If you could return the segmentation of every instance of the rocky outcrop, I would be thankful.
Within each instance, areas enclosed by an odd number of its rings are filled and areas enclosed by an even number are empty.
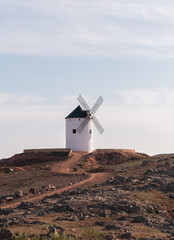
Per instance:
[[[101,184],[97,184],[90,188],[80,188],[70,191],[66,191],[61,194],[56,194],[46,197],[39,202],[32,202],[27,199],[28,195],[24,195],[22,192],[18,191],[11,195],[4,195],[0,197],[0,202],[4,203],[15,200],[23,200],[16,208],[8,209],[0,209],[0,227],[3,228],[25,224],[29,225],[46,225],[45,221],[46,217],[53,216],[55,222],[60,226],[55,225],[51,227],[45,237],[49,237],[53,232],[55,235],[63,233],[65,228],[61,227],[61,223],[68,222],[67,225],[71,224],[75,221],[82,223],[89,222],[108,233],[107,239],[130,239],[145,240],[145,238],[136,238],[136,232],[139,226],[155,231],[169,237],[165,239],[172,239],[174,232],[174,208],[172,202],[174,191],[174,179],[173,175],[174,165],[174,161],[164,160],[166,161],[159,161],[153,168],[150,160],[146,159],[139,163],[145,171],[130,176],[129,174],[125,175],[121,171],[116,175]],[[146,200],[143,193],[150,194],[153,192],[158,192],[160,197],[162,194],[166,199],[170,201],[170,208],[167,208],[162,202]],[[55,188],[50,184],[44,186],[38,193],[35,188],[31,189],[29,195],[34,194],[45,193]],[[156,237],[146,238],[146,240],[153,239],[161,239]],[[110,232],[114,232],[116,237],[110,236]],[[136,197],[141,195],[141,198]],[[135,231],[134,226],[137,226]],[[108,158],[106,161],[110,161]],[[38,221],[37,217],[40,217]]]
[[[14,235],[12,231],[6,228],[2,228],[0,231],[0,240],[12,240]]]

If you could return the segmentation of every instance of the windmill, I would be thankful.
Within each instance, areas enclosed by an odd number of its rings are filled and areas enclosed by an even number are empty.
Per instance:
[[[101,125],[97,119],[95,115],[96,112],[102,103],[104,99],[100,96],[91,109],[90,109],[88,105],[84,99],[80,94],[77,99],[79,100],[80,106],[79,106],[66,117],[66,148],[70,148],[74,151],[85,151],[89,152],[93,151],[93,123],[95,126],[101,135],[104,131],[103,127]]]

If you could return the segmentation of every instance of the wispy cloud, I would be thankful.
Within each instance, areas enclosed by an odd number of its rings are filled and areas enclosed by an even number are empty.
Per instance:
[[[173,109],[174,101],[174,90],[172,89],[166,89],[163,88],[159,89],[137,89],[133,90],[117,91],[116,94],[118,102],[117,103],[118,105],[136,107],[145,107],[149,108],[160,107],[160,108],[165,107],[172,107]]]
[[[7,54],[37,55],[54,56],[98,56],[119,57],[130,56],[153,57],[157,58],[166,57],[174,57],[174,5],[172,1],[168,0],[149,1],[141,0],[111,0],[107,1],[103,0],[90,0],[85,2],[78,0],[73,1],[65,0],[51,0],[34,0],[26,1],[18,0],[8,1],[2,0],[0,12],[1,17],[0,42],[0,53]]]
[[[77,101],[77,96],[66,96],[62,97],[61,101],[65,102],[69,102],[69,103]]]
[[[11,101],[12,99],[13,101],[13,96],[9,94],[1,93],[0,94],[0,104],[3,104]]]
[[[43,101],[45,99],[37,96],[28,95],[26,96],[16,97],[16,102],[20,104],[24,104],[39,103]]]
[[[77,98],[78,98],[78,95],[74,96],[76,95],[72,96],[66,96],[62,97],[61,101],[62,99],[62,103],[63,102],[70,104],[73,104],[71,103],[78,105],[76,104],[80,104]],[[87,95],[84,95],[82,96],[86,102],[89,102],[89,105],[94,104],[94,101],[91,96]]]
[[[29,95],[23,96],[14,95],[12,94],[0,93],[0,105],[3,104],[26,104],[39,103],[43,101],[44,99],[40,97],[36,96]]]

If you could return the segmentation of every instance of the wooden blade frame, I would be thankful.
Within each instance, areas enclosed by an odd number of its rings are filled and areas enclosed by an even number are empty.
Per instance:
[[[90,120],[90,118],[86,117],[88,118],[86,118],[82,121],[80,125],[77,129],[78,133],[81,134],[81,133],[85,127],[86,127]]]
[[[96,102],[93,106],[91,110],[91,113],[94,114],[95,114],[98,109],[102,103],[103,102],[103,98],[100,96]]]
[[[97,119],[94,115],[102,103],[103,102],[103,98],[100,96],[96,102],[93,106],[91,110],[90,109],[88,105],[84,99],[80,94],[78,97],[78,100],[83,109],[89,111],[89,116],[88,116],[85,118],[77,129],[78,133],[80,134],[87,125],[88,124],[90,120],[92,120],[95,126],[101,135],[104,131],[104,129],[103,128]]]
[[[89,110],[90,112],[90,109],[88,105],[84,99],[80,94],[78,97],[79,98],[77,98],[79,102],[84,110]]]
[[[101,135],[104,131],[104,129],[103,128],[95,116],[94,115],[92,119],[91,119],[93,122],[95,126]]]

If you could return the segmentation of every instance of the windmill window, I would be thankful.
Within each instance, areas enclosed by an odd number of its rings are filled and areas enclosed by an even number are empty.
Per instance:
[[[92,129],[90,129],[89,133],[92,134]]]
[[[76,129],[73,129],[72,132],[74,134],[76,134]]]

